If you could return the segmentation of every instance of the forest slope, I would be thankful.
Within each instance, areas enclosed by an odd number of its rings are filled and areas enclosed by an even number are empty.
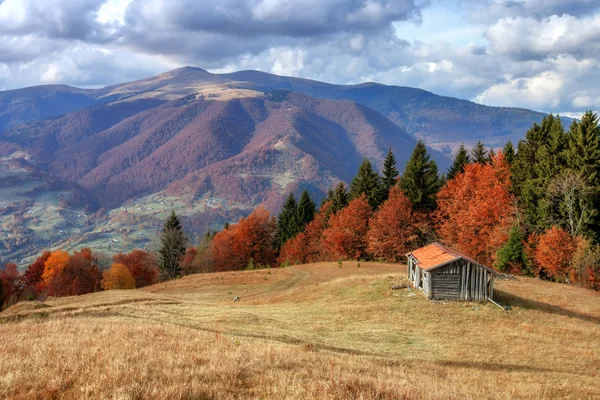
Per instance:
[[[523,277],[515,281],[497,281],[497,300],[513,307],[508,313],[491,304],[429,301],[417,291],[390,291],[391,285],[406,282],[404,265],[346,262],[340,269],[336,263],[321,263],[277,269],[195,275],[140,290],[103,292],[77,297],[53,299],[43,303],[20,303],[0,314],[0,333],[4,340],[0,369],[12,372],[0,380],[0,397],[93,398],[121,397],[126,398],[376,398],[383,399],[412,398],[446,399],[481,398],[594,398],[599,396],[600,356],[600,293]],[[242,299],[232,303],[234,295]]]

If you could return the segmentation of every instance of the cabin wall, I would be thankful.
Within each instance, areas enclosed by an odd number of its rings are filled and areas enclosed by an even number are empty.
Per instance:
[[[437,299],[471,301],[487,301],[489,295],[488,291],[493,290],[493,280],[489,271],[477,265],[464,260],[459,260],[443,267],[430,271],[431,277],[431,290],[427,297]]]

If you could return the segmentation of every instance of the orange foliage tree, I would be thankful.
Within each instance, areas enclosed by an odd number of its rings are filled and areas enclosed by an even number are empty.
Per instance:
[[[323,231],[323,243],[325,252],[331,256],[340,259],[359,259],[367,257],[367,240],[368,224],[372,211],[371,207],[363,194],[358,198],[350,202],[348,206],[331,216],[329,223],[329,227]]]
[[[404,259],[405,255],[417,241],[418,237],[418,228],[415,220],[416,216],[413,212],[413,206],[410,201],[396,185],[390,190],[388,199],[380,207],[371,218],[369,225],[369,230],[367,235],[368,241],[368,250],[374,258],[394,262]]]
[[[438,194],[438,210],[433,214],[438,226],[438,233],[444,242],[469,255],[479,262],[488,265],[492,265],[497,251],[507,240],[514,218],[516,209],[514,196],[510,192],[511,184],[508,166],[501,152],[491,156],[491,162],[486,164],[475,163],[465,166],[464,171],[452,178]]]
[[[136,282],[129,269],[123,264],[116,263],[111,266],[111,268],[103,272],[102,287],[105,290],[134,289],[136,286]]]
[[[65,296],[78,295],[93,292],[99,290],[102,277],[101,273],[95,264],[92,252],[89,248],[85,248],[69,257],[68,253],[62,250],[58,250],[52,253],[46,262],[43,277],[48,289],[48,294],[52,296]]]
[[[42,277],[45,283],[49,284],[55,276],[61,272],[69,264],[70,258],[68,252],[61,250],[56,250],[50,254],[46,261],[44,265],[44,271]]]
[[[275,254],[273,248],[274,238],[276,226],[275,221],[264,207],[261,206],[256,209],[247,217],[240,220],[238,224],[232,226],[216,234],[213,240],[213,254],[215,261],[215,267],[217,271],[234,270],[244,269],[251,262],[258,266],[264,266],[273,264]]]
[[[554,226],[539,235],[533,254],[534,266],[534,271],[538,276],[551,278],[563,282],[567,281],[571,268],[571,261],[576,250],[575,241],[568,232],[561,228]]]
[[[319,211],[311,222],[306,226],[304,231],[300,233],[295,237],[287,241],[280,251],[279,263],[304,263],[309,262],[324,261],[328,259],[327,255],[324,251],[322,237],[324,231],[328,226],[329,219],[331,214],[329,211],[333,204],[329,201],[322,205]]]
[[[135,281],[135,286],[138,288],[154,284],[158,282],[159,273],[157,257],[151,253],[140,249],[136,249],[126,254],[121,253],[114,256],[113,259],[114,263],[125,265],[129,270]]]
[[[240,269],[244,267],[244,262],[234,250],[233,245],[238,227],[238,225],[232,225],[217,233],[213,239],[213,253],[215,268],[216,271],[223,271]]]

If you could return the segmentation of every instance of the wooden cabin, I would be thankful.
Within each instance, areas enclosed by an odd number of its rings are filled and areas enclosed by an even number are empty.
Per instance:
[[[420,290],[430,299],[469,301],[480,301],[485,302],[489,299],[493,299],[493,289],[495,272],[489,268],[480,264],[461,253],[438,243],[433,243],[407,254],[408,262],[408,277],[414,286]]]

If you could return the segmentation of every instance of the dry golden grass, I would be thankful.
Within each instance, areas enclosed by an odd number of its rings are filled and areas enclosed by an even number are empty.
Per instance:
[[[390,291],[392,284],[405,282],[405,267],[388,264],[346,262],[341,269],[335,262],[268,270],[197,275],[140,290],[103,292],[83,296],[48,300],[44,309],[35,304],[26,304],[0,314],[0,398],[23,399],[35,398],[194,399],[223,398],[314,399],[465,399],[564,398],[583,399],[600,397],[600,293],[526,278],[497,282],[498,300],[514,307],[507,313],[490,304],[431,302],[415,291]],[[236,294],[242,301],[231,301]]]

